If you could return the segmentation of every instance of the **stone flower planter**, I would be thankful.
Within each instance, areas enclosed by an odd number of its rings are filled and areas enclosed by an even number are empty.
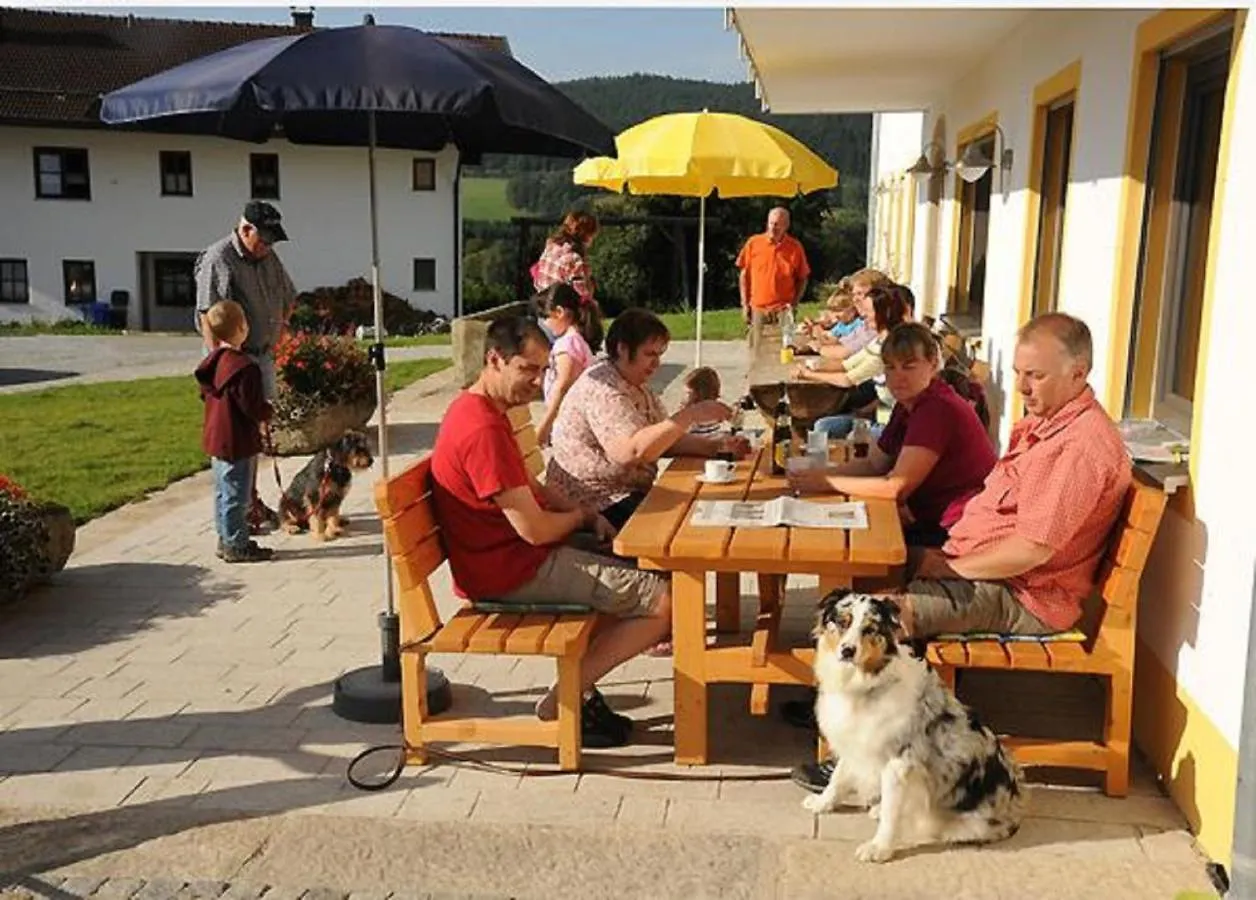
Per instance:
[[[12,567],[0,581],[0,605],[21,599],[31,586],[46,581],[53,574],[63,569],[74,549],[76,530],[72,515],[67,508],[58,504],[11,508],[6,516],[17,516],[6,520],[3,538],[9,542],[9,555],[5,556],[6,566]]]
[[[373,397],[353,404],[344,404],[324,407],[314,415],[300,422],[273,426],[271,431],[277,454],[281,456],[311,455],[330,445],[347,431],[362,428],[375,412],[376,402]]]

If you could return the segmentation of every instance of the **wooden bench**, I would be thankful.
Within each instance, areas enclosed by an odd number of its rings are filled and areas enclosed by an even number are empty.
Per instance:
[[[426,763],[426,745],[437,742],[481,742],[515,745],[557,747],[560,768],[570,771],[579,769],[581,750],[581,662],[596,624],[597,614],[519,614],[483,613],[467,608],[442,623],[428,579],[448,559],[431,499],[429,455],[390,478],[375,485],[375,501],[383,523],[385,546],[392,557],[399,589],[398,606],[401,633],[402,721],[408,764]],[[426,708],[426,655],[434,652],[544,656],[556,659],[559,711],[557,721],[543,722],[531,714],[507,717],[462,717],[453,712],[431,717]],[[531,430],[527,407],[521,407],[526,425],[515,428],[517,439]],[[517,411],[512,411],[512,423],[518,423]]]
[[[928,645],[926,658],[952,688],[957,669],[989,669],[1095,675],[1105,680],[1106,707],[1102,741],[1057,740],[1011,736],[1004,740],[1022,764],[1096,770],[1105,772],[1105,794],[1123,797],[1128,791],[1134,660],[1139,583],[1168,498],[1161,489],[1137,480],[1136,474],[1099,571],[1098,586],[1078,627],[1086,636],[1082,642],[971,640],[935,640]]]
[[[537,438],[536,431],[531,419],[530,406],[524,405],[511,408],[507,413],[514,431],[515,440],[524,457],[526,467],[530,474],[539,479],[545,468],[545,462]]]

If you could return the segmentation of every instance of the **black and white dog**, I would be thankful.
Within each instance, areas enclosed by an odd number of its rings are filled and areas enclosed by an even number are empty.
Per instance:
[[[930,843],[985,843],[1011,837],[1021,824],[1026,802],[1023,775],[991,730],[980,723],[928,666],[897,643],[898,607],[888,600],[838,589],[822,599],[815,633],[817,644],[814,665],[818,686],[815,717],[837,761],[827,789],[802,801],[805,808],[816,813],[830,812],[840,805],[865,806],[878,822],[875,837],[857,847],[856,858],[866,862],[886,862],[899,850]]]

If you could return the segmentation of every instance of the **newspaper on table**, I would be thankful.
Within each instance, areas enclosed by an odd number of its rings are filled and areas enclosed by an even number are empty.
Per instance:
[[[863,501],[840,503],[816,503],[785,496],[768,501],[701,500],[696,502],[689,523],[698,526],[731,527],[775,527],[785,525],[797,527],[860,530],[868,529],[867,509]]]
[[[1118,424],[1118,428],[1130,456],[1137,462],[1166,463],[1181,463],[1189,456],[1190,446],[1187,438],[1170,428],[1156,421],[1147,419],[1123,419]]]

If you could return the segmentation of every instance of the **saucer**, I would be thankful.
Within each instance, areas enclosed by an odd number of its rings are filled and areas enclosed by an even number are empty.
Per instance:
[[[704,472],[699,473],[695,476],[697,481],[704,484],[720,485],[733,483],[738,481],[736,473],[731,473],[727,476],[722,478],[708,478]]]

